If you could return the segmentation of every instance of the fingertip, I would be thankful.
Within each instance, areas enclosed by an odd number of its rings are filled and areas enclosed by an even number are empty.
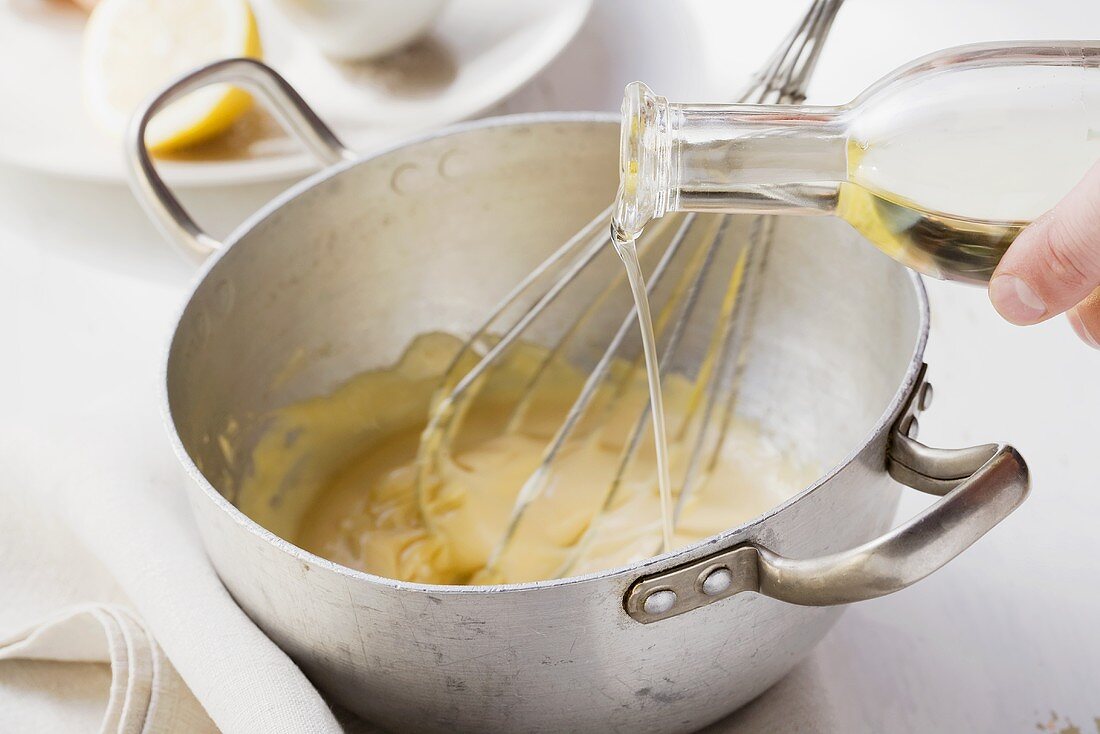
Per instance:
[[[1082,234],[1092,228],[1072,223],[1081,217],[1073,209],[1069,216],[1057,209],[1046,213],[1024,228],[1002,257],[990,284],[1012,276],[1015,289],[1002,288],[1001,294],[991,293],[994,305],[1012,323],[1034,323],[1064,312],[1087,296],[1100,282],[1100,252],[1093,252],[1092,239]],[[1010,300],[1015,292],[1025,304],[1024,310]],[[1042,304],[1043,316],[1038,318],[1027,311],[1037,309]],[[1000,297],[1005,298],[1004,310],[1000,305]]]
[[[988,291],[991,302],[999,314],[1006,320],[1016,325],[1030,325],[1042,321],[1048,310],[1045,304],[1032,287],[1020,277],[1010,273],[995,275],[990,282]]]

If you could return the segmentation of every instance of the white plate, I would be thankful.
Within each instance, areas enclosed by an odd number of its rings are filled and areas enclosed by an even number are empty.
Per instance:
[[[516,2],[512,0],[451,0],[430,35],[393,57],[372,63],[346,64],[327,60],[273,8],[260,0],[255,3],[267,62],[287,78],[347,145],[363,153],[390,144],[417,132],[472,116],[512,93],[556,57],[583,24],[592,0],[556,0],[552,2]],[[7,0],[0,9],[0,161],[73,178],[121,181],[125,175],[120,144],[94,127],[83,107],[79,83],[80,36],[86,15],[62,0]],[[176,186],[197,186],[274,180],[300,175],[316,166],[257,104],[227,135],[159,165],[163,177]]]

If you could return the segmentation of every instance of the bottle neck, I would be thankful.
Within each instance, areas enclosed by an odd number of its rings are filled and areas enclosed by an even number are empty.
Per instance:
[[[620,164],[621,181],[617,223],[626,234],[637,234],[648,220],[675,211],[710,211],[760,213],[831,213],[835,207],[839,183],[847,178],[847,111],[832,107],[747,105],[672,105],[637,82],[629,87],[624,101]]]

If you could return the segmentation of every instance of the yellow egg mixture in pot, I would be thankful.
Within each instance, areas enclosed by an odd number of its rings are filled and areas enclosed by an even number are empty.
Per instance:
[[[579,391],[585,376],[570,366],[552,360],[532,393],[527,390],[546,352],[524,344],[510,354],[462,413],[463,419],[435,471],[421,472],[416,456],[434,392],[462,343],[452,335],[430,334],[416,339],[395,367],[357,376],[329,395],[289,405],[263,417],[264,429],[248,456],[235,501],[244,512],[297,545],[340,564],[394,579],[443,584],[520,582],[580,574],[632,562],[661,552],[661,511],[654,462],[653,438],[647,421],[633,459],[623,464],[624,450],[647,401],[644,369],[621,363],[554,462],[545,483],[488,570],[485,564],[505,534],[516,496],[543,459],[543,453]],[[783,452],[753,424],[734,417],[711,461],[703,462],[679,516],[672,545],[680,547],[738,525],[770,509],[814,481],[820,469]],[[702,392],[686,379],[672,374],[665,379],[671,471],[676,492],[683,483],[700,425],[693,419],[704,411],[690,411]],[[707,427],[716,438],[722,426]]]

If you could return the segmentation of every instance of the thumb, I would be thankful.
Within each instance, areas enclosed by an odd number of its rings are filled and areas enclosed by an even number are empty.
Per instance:
[[[1065,311],[1082,300],[1100,284],[1100,163],[1097,163],[1057,206],[1024,229],[1008,249],[990,282],[989,295],[996,310],[1008,321],[1020,325],[1037,323]]]

